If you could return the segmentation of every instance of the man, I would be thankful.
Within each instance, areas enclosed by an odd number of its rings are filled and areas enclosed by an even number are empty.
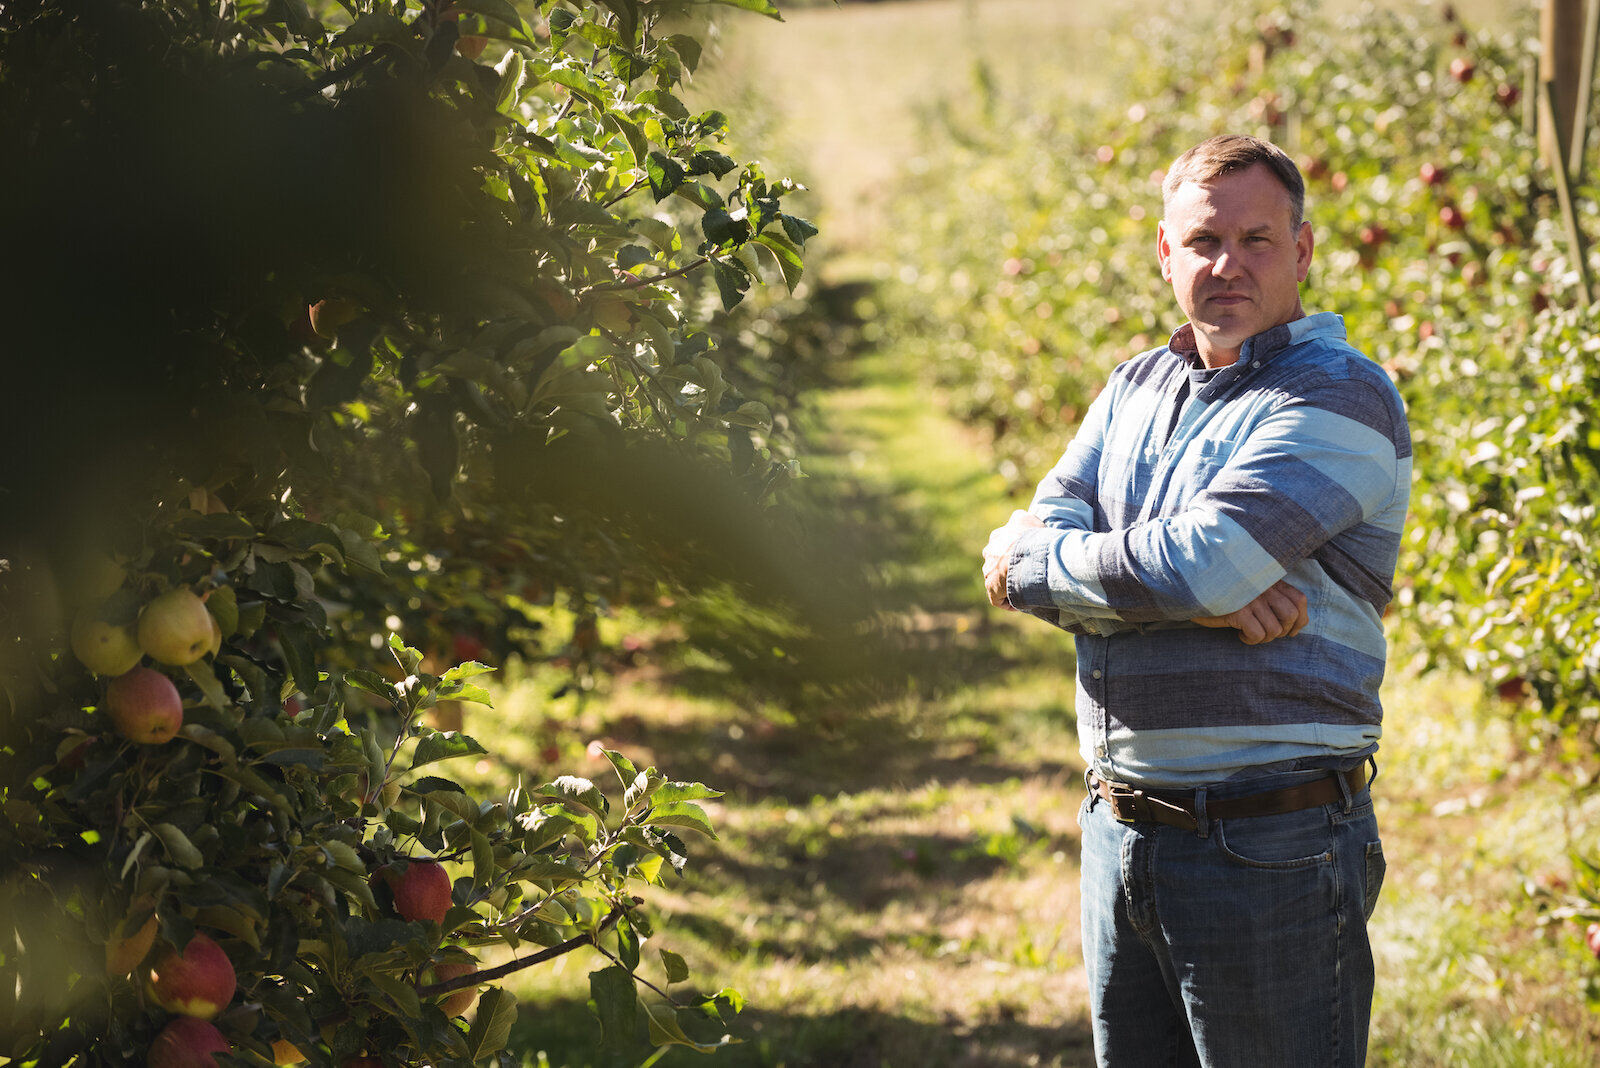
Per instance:
[[[1374,973],[1366,927],[1385,869],[1368,787],[1381,725],[1379,690],[1387,655],[1382,625],[1410,491],[1410,441],[1401,400],[1382,370],[1346,343],[1340,316],[1304,313],[1299,296],[1314,250],[1300,173],[1284,152],[1257,138],[1220,136],[1181,155],[1165,178],[1156,254],[1187,321],[1165,345],[1120,364],[1030,506],[993,533],[984,553],[986,588],[994,605],[1029,612],[1077,635],[1078,725],[1090,792],[1081,811],[1083,932],[1097,1057],[1102,1068],[1191,1065],[1213,1068],[1350,1068],[1364,1063]]]

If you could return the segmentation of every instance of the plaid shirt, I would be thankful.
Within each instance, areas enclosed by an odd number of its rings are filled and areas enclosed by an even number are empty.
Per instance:
[[[1378,747],[1386,647],[1381,617],[1388,602],[1410,488],[1411,446],[1402,400],[1383,370],[1346,342],[1342,317],[1324,312],[1270,329],[1246,341],[1236,364],[1208,374],[1195,366],[1192,329],[1186,325],[1165,345],[1118,366],[1060,461],[1039,485],[1030,510],[1047,526],[1024,532],[1009,557],[1009,603],[1077,635],[1078,729],[1084,758],[1102,777],[1156,787],[1187,786],[1306,768],[1352,766]],[[1282,578],[1308,596],[1309,625],[1295,637],[1248,647],[1232,629],[1203,628],[1188,619],[1235,612]]]

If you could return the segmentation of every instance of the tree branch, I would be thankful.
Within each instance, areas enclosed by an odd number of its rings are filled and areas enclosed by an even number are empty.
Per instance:
[[[527,957],[519,958],[493,968],[479,970],[447,980],[417,987],[418,997],[429,998],[458,990],[492,983],[526,968],[549,961],[586,946],[599,948],[597,936],[617,923],[626,910],[621,905],[611,910],[593,933],[579,935]]]

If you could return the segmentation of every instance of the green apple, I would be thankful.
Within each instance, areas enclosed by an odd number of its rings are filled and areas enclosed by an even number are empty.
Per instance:
[[[182,587],[161,594],[145,605],[139,619],[137,633],[139,643],[144,652],[159,662],[175,666],[183,666],[199,660],[211,647],[214,624],[204,602],[189,589]]]
[[[77,612],[70,633],[70,645],[74,654],[83,665],[95,674],[106,676],[121,676],[136,667],[142,658],[143,652],[133,627],[113,624],[102,618],[96,609],[86,608]]]

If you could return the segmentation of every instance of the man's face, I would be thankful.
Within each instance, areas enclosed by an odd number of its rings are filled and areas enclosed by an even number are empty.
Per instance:
[[[1303,316],[1297,285],[1306,278],[1314,245],[1309,223],[1291,228],[1291,197],[1266,166],[1259,164],[1201,184],[1186,181],[1174,192],[1158,231],[1158,254],[1164,279],[1172,285],[1178,303],[1192,324],[1200,353],[1207,366],[1225,366],[1237,360],[1242,342],[1255,334]]]

